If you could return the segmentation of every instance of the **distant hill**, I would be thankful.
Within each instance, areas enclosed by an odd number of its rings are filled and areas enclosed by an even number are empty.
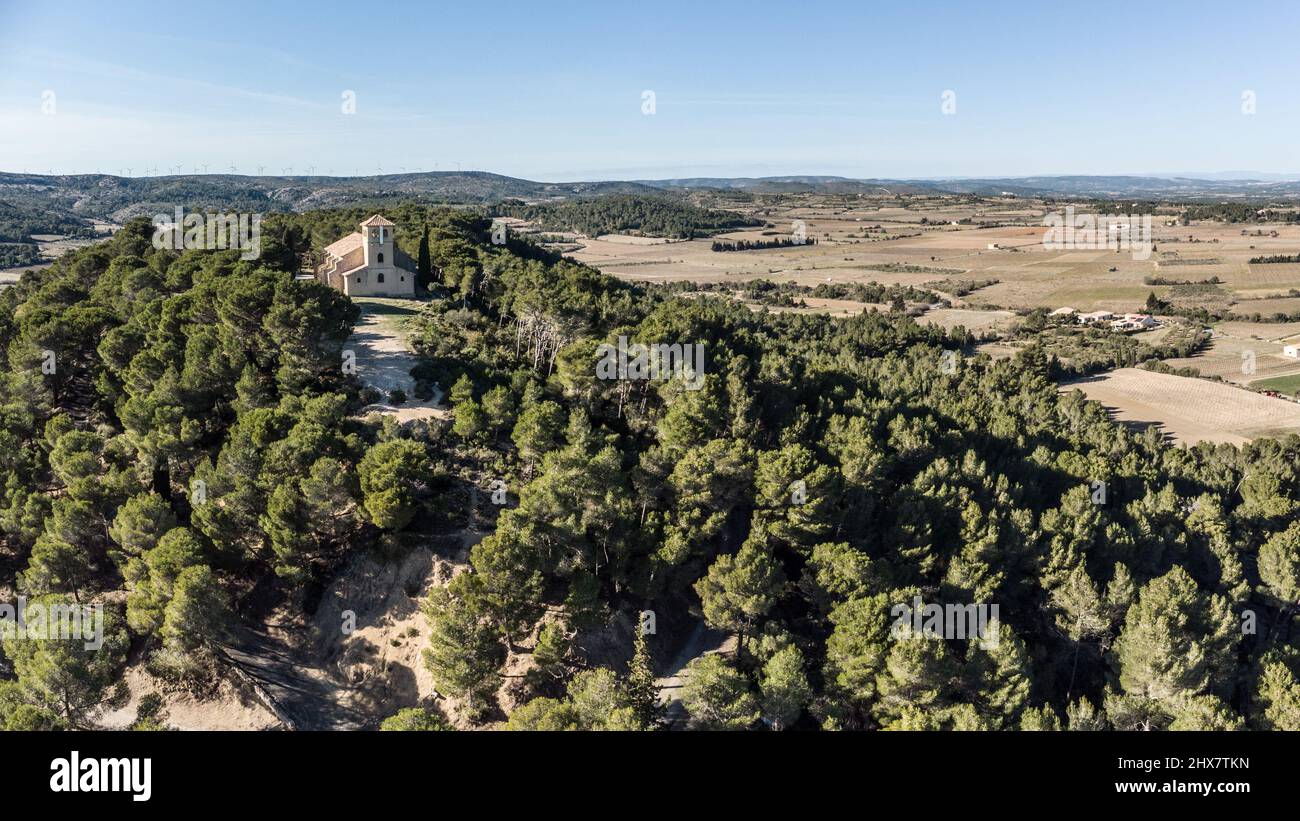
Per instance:
[[[951,179],[933,181],[934,186],[951,193],[970,193],[984,195],[996,195],[1004,192],[1024,196],[1059,196],[1068,197],[1176,199],[1268,198],[1273,197],[1294,198],[1300,196],[1300,181],[1226,180],[1170,177],[1116,176],[1041,176],[1036,177]]]
[[[543,230],[558,231],[576,231],[592,237],[611,233],[632,233],[655,237],[690,238],[746,227],[762,226],[762,219],[742,217],[734,211],[700,208],[681,199],[664,196],[611,195],[598,198],[571,199],[559,202],[536,205],[504,206],[494,210],[499,215],[517,217],[540,223]]]
[[[756,178],[692,178],[634,181],[638,184],[659,188],[741,190],[751,193],[830,193],[887,195],[900,193],[907,194],[945,193],[940,187],[930,183],[892,180],[862,180],[833,176],[801,176],[797,175]]]
[[[752,178],[694,178],[635,181],[639,184],[660,188],[742,190],[752,193],[931,194],[974,194],[992,197],[1006,193],[1022,196],[1175,199],[1300,197],[1300,181],[1293,179],[1238,179],[1137,176],[1068,176],[1051,176],[991,178],[914,179],[855,179],[833,176],[783,176]]]
[[[855,195],[934,195],[957,194],[1128,199],[1295,201],[1300,198],[1300,181],[1270,178],[1258,180],[1145,176],[1055,176],[910,180],[860,179],[821,175],[798,175],[751,178],[708,177],[633,181],[539,182],[479,171],[461,172],[425,172],[357,177],[301,175],[274,176],[225,174],[124,177],[100,174],[60,176],[0,173],[0,226],[12,242],[34,233],[70,233],[96,219],[120,223],[134,216],[171,212],[177,205],[192,210],[210,209],[261,212],[294,212],[338,206],[367,206],[398,202],[487,204],[516,201],[531,205],[614,195],[647,196],[679,196],[707,190],[753,194],[812,193]]]
[[[119,223],[135,216],[170,212],[177,204],[196,211],[207,208],[257,212],[300,211],[370,202],[490,203],[512,198],[532,202],[617,194],[657,194],[660,189],[629,182],[540,183],[484,172],[423,172],[362,177],[290,176],[249,176],[228,174],[121,177],[109,175],[80,175],[58,176],[0,173],[0,202],[25,212],[37,210],[50,214],[85,219],[104,219]]]

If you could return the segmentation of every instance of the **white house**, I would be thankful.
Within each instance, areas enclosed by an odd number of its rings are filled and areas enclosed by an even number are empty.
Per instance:
[[[1292,358],[1300,358],[1300,346],[1294,344],[1284,346],[1282,352],[1284,356]]]
[[[1111,323],[1114,330],[1125,332],[1147,330],[1154,328],[1159,327],[1160,323],[1151,316],[1144,314],[1125,314],[1124,316],[1116,319]]]
[[[316,268],[316,280],[350,296],[373,296],[413,298],[415,294],[416,273],[408,257],[397,249],[395,242],[395,224],[377,214],[360,223],[360,230],[344,237],[325,248],[322,261]]]
[[[1080,324],[1092,324],[1113,320],[1115,315],[1111,312],[1105,311],[1096,311],[1088,313],[1079,314],[1077,318]]]

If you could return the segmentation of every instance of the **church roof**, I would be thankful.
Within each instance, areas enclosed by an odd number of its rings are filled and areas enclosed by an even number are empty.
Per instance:
[[[379,226],[386,227],[395,227],[395,224],[378,214],[375,214],[360,224],[363,227],[375,227]]]
[[[346,236],[327,246],[324,250],[326,254],[335,256],[341,258],[345,256],[350,252],[359,248],[364,244],[364,235],[360,232],[355,232]]]

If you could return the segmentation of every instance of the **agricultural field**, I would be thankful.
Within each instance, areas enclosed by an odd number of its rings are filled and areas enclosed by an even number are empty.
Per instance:
[[[1268,390],[1275,391],[1284,395],[1293,396],[1300,394],[1300,373],[1287,376],[1259,380],[1251,383],[1251,387],[1260,390]]]
[[[1251,257],[1296,252],[1300,247],[1300,225],[1257,225],[1247,234],[1239,226],[1215,222],[1165,226],[1168,217],[1157,215],[1152,222],[1153,253],[1146,259],[1134,259],[1131,251],[1045,249],[1044,202],[1011,199],[961,203],[923,198],[843,204],[833,197],[781,197],[776,204],[749,207],[731,206],[745,215],[766,221],[762,227],[718,234],[711,238],[657,244],[611,236],[573,239],[581,247],[570,256],[623,279],[656,282],[716,282],[764,279],[810,285],[828,282],[874,282],[917,286],[946,277],[999,280],[963,298],[975,306],[1014,310],[1070,306],[1078,310],[1135,311],[1152,292],[1180,307],[1230,308],[1240,313],[1300,310],[1300,297],[1290,297],[1289,289],[1300,288],[1300,264],[1250,264]],[[790,237],[801,226],[811,244],[791,247],[729,252],[713,252],[712,241],[765,241]],[[1150,285],[1151,278],[1198,283],[1194,285]],[[1075,210],[1083,214],[1089,207],[1080,203]],[[1216,278],[1220,284],[1198,284]]]
[[[1256,299],[1240,300],[1233,307],[1234,312],[1243,315],[1258,313],[1262,316],[1269,317],[1279,313],[1290,315],[1300,312],[1300,297],[1279,296]]]
[[[1062,391],[1077,390],[1108,408],[1115,419],[1136,426],[1157,425],[1168,438],[1176,443],[1191,445],[1201,442],[1241,444],[1258,437],[1300,433],[1300,403],[1266,396],[1221,382],[1159,373],[1133,368],[1122,368],[1100,375],[1072,381],[1061,385]]]
[[[935,324],[947,330],[960,327],[977,334],[1003,330],[1015,320],[1016,314],[1010,311],[998,310],[979,310],[955,308],[929,310],[918,322],[926,322]]]
[[[884,312],[888,312],[890,308],[889,304],[862,302],[853,300],[809,297],[802,297],[803,306],[797,307],[767,306],[767,310],[776,313],[823,313],[832,316],[847,317],[874,310]],[[760,310],[764,307],[759,303],[746,300],[744,301],[756,310]]]
[[[1286,323],[1219,322],[1215,324],[1210,342],[1205,349],[1190,357],[1165,360],[1173,368],[1196,368],[1204,376],[1215,376],[1236,384],[1251,385],[1263,380],[1300,373],[1300,361],[1282,355],[1283,346],[1300,340],[1300,322]]]

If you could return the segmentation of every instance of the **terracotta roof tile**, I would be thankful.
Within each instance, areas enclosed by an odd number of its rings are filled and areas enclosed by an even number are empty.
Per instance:
[[[342,258],[348,253],[360,247],[364,244],[364,235],[360,232],[354,232],[327,246],[323,251],[327,254]]]

